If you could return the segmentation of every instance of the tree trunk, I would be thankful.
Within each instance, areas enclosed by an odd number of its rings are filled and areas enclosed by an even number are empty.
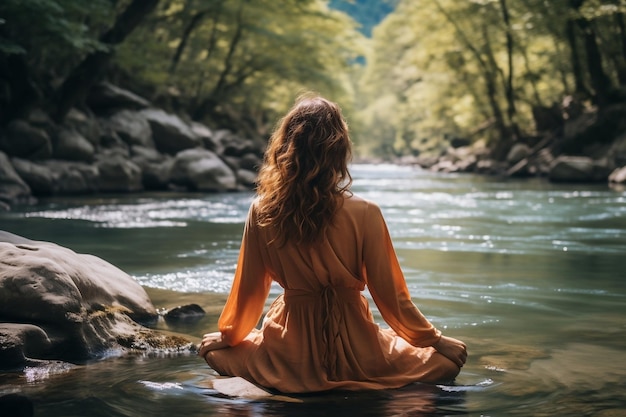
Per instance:
[[[497,85],[495,73],[490,69],[488,64],[483,58],[479,51],[469,40],[466,35],[456,21],[452,17],[441,5],[438,0],[433,0],[435,5],[439,10],[454,27],[460,39],[472,53],[482,70],[481,74],[485,82],[488,100],[493,113],[494,123],[500,135],[500,141],[509,139],[509,131],[505,123],[501,109],[497,99]]]
[[[500,138],[493,144],[492,151],[493,156],[497,159],[503,159],[508,151],[512,142],[517,138],[517,132],[513,131],[515,133],[511,139],[511,133],[504,121],[504,117],[498,101],[497,74],[504,75],[498,66],[491,47],[487,26],[483,25],[482,31],[485,44],[485,49],[487,56],[487,62],[484,68],[485,69],[484,76],[487,89],[488,97],[493,113],[496,126],[500,132]]]
[[[243,22],[244,0],[241,0],[237,15],[237,26],[230,43],[228,51],[224,61],[223,68],[215,85],[207,97],[194,112],[193,118],[196,120],[201,120],[212,108],[215,104],[219,103],[222,96],[228,85],[227,79],[231,74],[233,66],[233,57],[236,51],[238,45],[242,37],[244,26]]]
[[[204,17],[208,11],[204,10],[206,11],[201,11],[194,14],[184,29],[181,39],[172,58],[171,64],[169,70],[170,75],[174,73],[179,62],[186,47],[189,38],[194,29],[197,27]]]
[[[506,30],[506,46],[507,52],[508,74],[506,82],[506,96],[508,105],[508,109],[507,111],[509,119],[513,124],[515,119],[516,109],[514,88],[513,83],[514,75],[513,52],[513,46],[514,46],[509,14],[506,2],[506,0],[500,0],[502,15]]]
[[[611,89],[611,81],[604,71],[601,53],[597,43],[595,31],[590,22],[583,18],[576,21],[583,31],[585,48],[587,57],[587,64],[592,86],[595,91],[597,104],[601,107],[607,104],[609,93]]]
[[[103,34],[100,39],[101,42],[112,47],[105,51],[100,50],[90,53],[69,75],[57,91],[55,99],[56,109],[53,114],[54,121],[61,122],[73,106],[84,100],[93,84],[99,80],[104,73],[113,53],[113,47],[121,42],[136,28],[143,18],[155,9],[160,0],[133,0],[131,4],[118,16],[113,27]]]
[[[585,0],[570,0],[570,8],[580,16],[574,21],[582,31],[586,55],[587,67],[592,87],[594,89],[596,102],[600,108],[604,106],[608,103],[608,98],[611,87],[611,82],[604,70],[602,60],[602,56],[597,41],[595,31],[590,21],[583,16],[579,14],[579,10]]]
[[[578,51],[578,47],[576,37],[575,23],[569,18],[566,23],[566,34],[570,50],[570,58],[572,67],[572,71],[575,83],[575,95],[582,97],[589,97],[590,93],[586,87],[584,79],[584,75],[580,57]]]
[[[618,66],[618,76],[619,82],[621,86],[626,86],[626,26],[624,22],[624,13],[616,13],[615,17],[618,29],[619,29],[621,52],[621,56],[617,61],[621,63]]]

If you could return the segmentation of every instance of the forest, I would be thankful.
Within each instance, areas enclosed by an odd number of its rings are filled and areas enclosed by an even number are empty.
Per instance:
[[[558,138],[567,119],[593,112],[608,130],[593,130],[600,135],[577,135],[579,143],[569,148],[572,154],[584,153],[589,141],[611,140],[624,131],[622,109],[616,117],[614,109],[626,100],[626,0],[398,0],[392,1],[304,0],[3,0],[0,4],[0,128],[39,107],[60,124],[72,108],[84,109],[84,99],[91,87],[103,79],[131,91],[170,111],[215,128],[226,128],[248,137],[267,138],[277,120],[300,92],[312,90],[340,103],[349,122],[357,156],[386,158],[438,154],[452,142],[484,145],[495,158],[503,158],[515,143],[526,143],[532,147],[547,136]]]

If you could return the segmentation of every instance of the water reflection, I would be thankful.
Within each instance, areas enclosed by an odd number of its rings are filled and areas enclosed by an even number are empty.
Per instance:
[[[626,251],[626,192],[601,185],[572,185],[455,175],[437,175],[393,166],[354,166],[354,192],[381,204],[414,301],[439,329],[468,343],[470,357],[455,385],[444,387],[413,385],[400,390],[302,397],[303,403],[230,399],[219,396],[209,383],[215,376],[198,357],[116,358],[85,366],[56,367],[19,374],[0,374],[0,393],[22,392],[35,402],[37,415],[53,416],[292,415],[452,415],[529,416],[579,415],[605,417],[626,414],[626,371],[623,360],[626,347],[626,296],[624,258]],[[168,308],[195,301],[208,311],[206,318],[193,325],[175,328],[160,321],[159,327],[197,337],[214,329],[235,268],[243,223],[252,195],[241,193],[220,195],[197,194],[67,198],[44,201],[40,206],[11,213],[0,213],[0,228],[35,239],[54,241],[80,252],[95,254],[120,267],[146,286],[157,308]],[[280,290],[273,286],[268,304]],[[372,305],[376,321],[383,321]]]
[[[76,368],[71,372],[49,375],[45,389],[42,382],[28,385],[22,393],[33,401],[36,415],[55,416],[156,416],[184,415],[189,416],[224,415],[235,416],[291,416],[295,415],[318,416],[339,415],[382,416],[404,415],[408,416],[467,415],[465,405],[467,392],[487,389],[492,384],[488,381],[471,387],[459,386],[438,386],[415,384],[397,390],[379,391],[326,393],[294,396],[286,400],[279,397],[259,400],[225,398],[211,388],[209,383],[216,375],[202,366],[197,358],[189,357],[163,358],[158,360],[135,357],[125,357]]]

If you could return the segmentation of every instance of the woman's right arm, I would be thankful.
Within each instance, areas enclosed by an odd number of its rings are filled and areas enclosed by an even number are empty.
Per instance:
[[[440,340],[441,334],[427,319],[413,303],[400,266],[385,222],[380,209],[376,204],[370,202],[364,219],[363,258],[366,282],[369,290],[383,318],[396,333],[413,345],[422,347],[432,346]]]

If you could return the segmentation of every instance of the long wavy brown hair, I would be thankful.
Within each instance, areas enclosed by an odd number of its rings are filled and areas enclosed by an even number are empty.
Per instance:
[[[337,104],[316,95],[309,94],[300,97],[288,113],[282,118],[269,141],[257,182],[257,221],[260,226],[271,226],[276,228],[278,243],[282,245],[288,241],[299,243],[313,243],[321,238],[331,223],[333,216],[343,201],[343,193],[348,191],[352,181],[348,168],[348,162],[351,156],[351,143],[348,132],[348,127]]]

